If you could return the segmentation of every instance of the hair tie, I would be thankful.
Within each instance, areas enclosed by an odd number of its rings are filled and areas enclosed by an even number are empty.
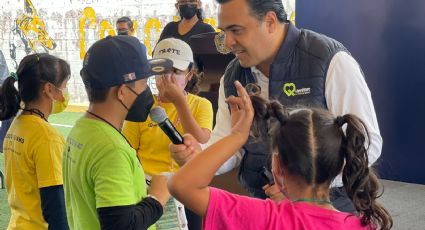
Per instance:
[[[11,76],[14,80],[15,78],[15,81],[18,81],[18,76],[15,72],[11,72],[10,74],[10,78]]]
[[[277,120],[280,124],[282,126],[284,126],[285,125],[288,118],[288,116],[280,103],[276,101],[272,101],[268,106],[268,112],[270,115],[272,117]],[[282,111],[284,112],[279,112]]]
[[[337,116],[337,117],[335,121],[338,126],[341,127],[346,123],[346,119],[342,116]]]

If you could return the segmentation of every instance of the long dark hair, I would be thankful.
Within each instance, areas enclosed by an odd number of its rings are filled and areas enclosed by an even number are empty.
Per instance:
[[[204,19],[203,11],[202,8],[199,8],[197,11],[196,15],[200,21],[203,21]]]
[[[47,82],[49,82],[58,87],[62,84],[64,80],[69,79],[70,75],[70,66],[66,61],[46,53],[39,54],[32,54],[23,58],[18,67],[16,75],[12,74],[4,81],[0,91],[0,120],[6,120],[16,115],[20,108],[21,102],[27,103],[38,99],[43,85]],[[18,91],[14,85],[17,80],[18,84]]]
[[[303,108],[294,110],[288,113],[280,103],[276,101],[269,102],[256,96],[251,96],[255,111],[254,126],[257,119],[269,119],[272,149],[278,152],[281,165],[291,174],[303,180],[307,184],[313,186],[313,190],[323,186],[329,187],[334,178],[343,170],[343,183],[349,197],[353,202],[361,218],[361,222],[364,226],[371,225],[377,225],[385,230],[391,228],[393,223],[391,217],[386,209],[375,200],[381,196],[378,178],[368,164],[367,147],[369,138],[366,126],[357,116],[349,114],[335,118],[329,111],[315,108]],[[346,134],[343,133],[342,125],[347,125]]]
[[[199,72],[199,69],[197,68],[196,61],[195,63],[191,63],[188,68],[190,72],[191,70],[193,74],[193,75],[190,81],[189,80],[184,90],[189,93],[194,94],[198,94],[200,90],[200,82],[203,76],[203,72]]]

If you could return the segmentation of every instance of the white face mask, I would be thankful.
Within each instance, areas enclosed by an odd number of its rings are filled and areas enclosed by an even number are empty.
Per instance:
[[[186,86],[188,81],[187,82],[187,78],[190,73],[189,71],[186,75],[179,74],[179,75],[176,74],[174,75],[176,80],[177,85],[183,90],[184,90]]]
[[[155,77],[156,84],[155,85],[165,77],[169,77],[174,76],[174,77],[176,81],[175,83],[178,85],[181,90],[184,90],[186,86],[188,81],[188,77],[191,72],[189,71],[188,73],[184,75],[184,74],[169,73],[164,75],[158,76]]]

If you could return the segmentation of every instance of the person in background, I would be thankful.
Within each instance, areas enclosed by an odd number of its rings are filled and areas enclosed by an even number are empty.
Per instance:
[[[1,50],[0,51],[0,87],[1,87],[5,79],[10,76],[9,73],[8,67],[3,54]],[[6,134],[12,122],[13,118],[14,117],[12,117],[7,120],[3,121],[0,121],[0,152],[3,152],[3,141]],[[3,183],[3,171],[2,173],[0,169],[0,176],[2,177],[2,181]],[[2,188],[4,186],[2,183]]]
[[[164,39],[173,37],[182,40],[188,44],[191,36],[203,33],[214,32],[214,28],[210,25],[203,22],[203,17],[201,1],[199,0],[177,0],[175,5],[178,11],[181,19],[177,22],[170,22],[166,25],[161,33],[160,37],[158,42]]]
[[[134,28],[133,27],[133,23],[130,18],[125,16],[118,19],[116,23],[116,29],[117,35],[128,35],[133,36],[135,32]]]
[[[232,126],[230,133],[198,154],[184,165],[167,183],[172,195],[197,214],[204,216],[204,229],[244,229],[248,230],[269,229],[375,229],[389,230],[392,226],[392,218],[384,207],[376,201],[380,195],[378,178],[368,164],[367,148],[369,139],[366,125],[356,116],[351,114],[335,117],[327,110],[316,108],[299,108],[288,113],[278,101],[269,102],[259,96],[252,96],[252,100],[240,83],[236,80],[235,84],[239,97],[231,96],[227,99],[231,112]],[[277,187],[286,196],[281,202],[241,196],[208,186],[220,166],[245,144],[249,136],[264,138],[256,129],[250,129],[254,116],[256,116],[255,122],[265,120],[269,122],[269,133],[271,137],[272,163],[272,173]],[[356,210],[355,214],[338,211],[332,204],[329,192],[330,184],[341,171],[344,186],[349,198],[353,200]],[[195,140],[193,136],[185,135],[185,143]],[[346,135],[344,131],[342,126],[346,126]]]
[[[69,229],[66,216],[62,174],[62,160],[64,144],[64,137],[47,121],[50,114],[62,112],[67,105],[69,98],[66,86],[70,76],[70,66],[66,61],[48,54],[32,54],[23,58],[18,67],[17,73],[13,73],[4,81],[0,91],[0,120],[6,120],[16,116],[11,125],[5,137],[3,145],[5,157],[5,178],[9,204],[11,211],[11,217],[9,222],[8,229]],[[17,83],[18,89],[13,85]]]
[[[200,0],[177,0],[175,6],[179,13],[181,19],[177,22],[170,22],[166,25],[161,33],[160,37],[157,42],[159,42],[164,39],[169,38],[176,38],[182,40],[190,45],[190,40],[191,36],[200,34],[204,33],[215,32],[215,30],[212,26],[208,24],[203,22],[203,17],[202,4]],[[199,56],[195,55],[194,60],[196,64],[196,73],[201,76],[204,70],[204,66],[203,61]]]
[[[153,102],[152,95],[147,85],[147,77],[157,74],[154,70],[162,69],[167,72],[171,67],[171,61],[165,60],[153,64],[148,60],[139,40],[135,37],[122,35],[123,36],[109,36],[94,43],[89,49],[83,61],[83,67],[80,73],[85,86],[90,104],[86,114],[76,122],[69,135],[65,147],[63,165],[65,198],[69,224],[71,229],[147,229],[159,219],[163,212],[163,207],[169,198],[165,176],[158,176],[153,178],[148,195],[142,166],[137,158],[136,153],[127,140],[121,133],[121,128],[125,118],[137,121],[145,121]]]
[[[187,89],[188,82],[200,81],[194,70],[195,68],[192,51],[188,44],[181,40],[173,38],[168,38],[158,42],[153,55],[154,59],[165,58],[173,61],[173,70],[165,75],[156,75],[156,83],[159,93],[153,98],[155,99],[154,106],[161,106],[165,111],[169,119],[180,133],[190,133],[201,143],[205,143],[209,140],[212,127],[213,113],[211,104],[207,99],[194,95],[190,92],[196,84]],[[171,142],[162,129],[149,118],[144,122],[135,122],[125,121],[123,128],[123,134],[129,141],[132,146],[137,152],[146,174],[151,175],[155,175],[165,172],[174,172],[178,170],[182,162],[174,161],[171,156],[168,147]],[[187,210],[186,213],[188,220],[189,229],[200,229],[202,226],[201,218]]]

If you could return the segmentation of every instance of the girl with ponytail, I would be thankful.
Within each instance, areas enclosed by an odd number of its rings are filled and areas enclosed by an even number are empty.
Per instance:
[[[235,83],[239,97],[232,96],[227,99],[231,112],[233,129],[229,135],[202,151],[189,147],[193,137],[189,135],[184,136],[184,143],[194,156],[170,179],[168,184],[171,194],[195,212],[204,217],[204,229],[368,229],[381,229],[386,230],[392,228],[392,220],[388,213],[376,200],[379,195],[377,178],[368,167],[368,163],[365,144],[368,139],[367,131],[361,120],[352,114],[336,118],[326,110],[305,108],[296,109],[290,112],[286,111],[280,103],[275,101],[269,102],[256,96],[249,96],[239,82]],[[285,196],[284,200],[278,203],[269,199],[264,200],[236,195],[208,186],[215,173],[224,162],[245,143],[249,135],[264,139],[257,130],[255,122],[268,120],[272,151],[272,171],[275,183]],[[357,210],[356,214],[340,212],[333,207],[329,197],[330,184],[342,170],[344,185]],[[347,124],[346,136],[341,128]]]
[[[50,114],[64,111],[69,98],[66,87],[70,74],[70,65],[63,60],[48,54],[32,54],[23,58],[19,65],[16,73],[11,73],[0,88],[0,120],[6,120],[15,117],[4,139],[3,151],[5,155],[5,179],[9,205],[11,209],[11,216],[8,229],[68,229],[63,191],[62,170],[62,157],[64,142],[64,138],[47,120]]]

